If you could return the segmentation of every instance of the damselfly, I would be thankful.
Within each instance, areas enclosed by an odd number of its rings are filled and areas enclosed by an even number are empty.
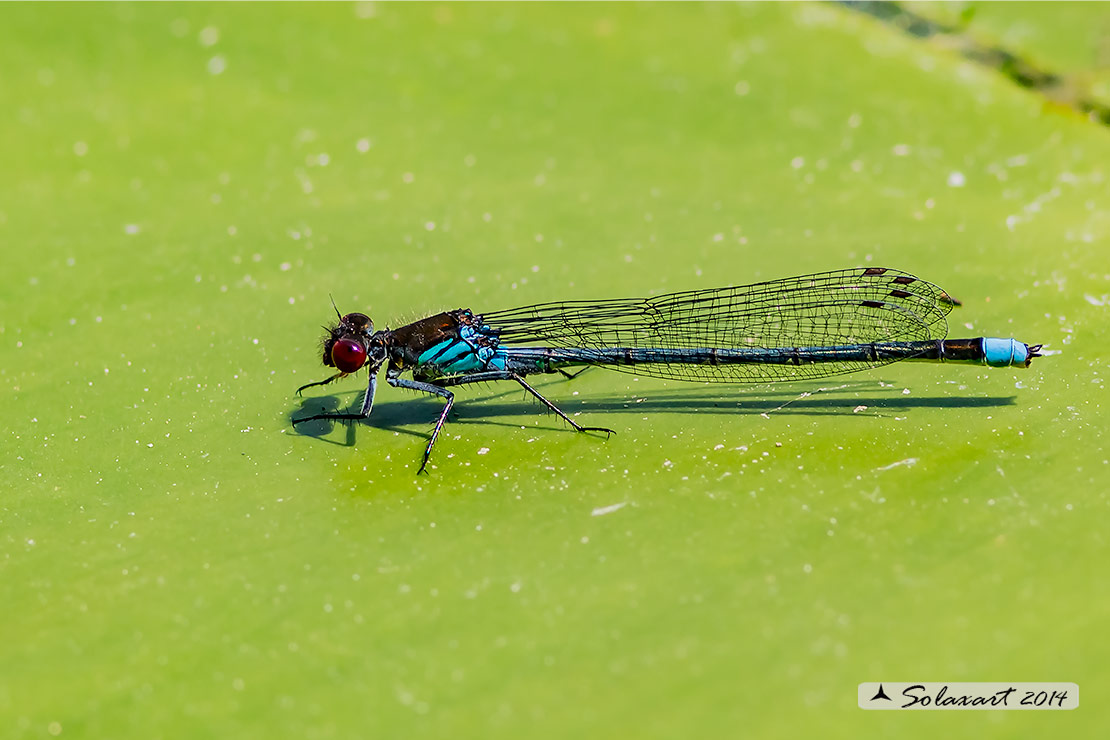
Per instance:
[[[323,413],[294,420],[294,424],[321,419],[364,419],[371,413],[379,370],[385,365],[388,384],[440,396],[446,401],[424,450],[420,473],[424,470],[455,399],[450,387],[497,380],[514,381],[577,431],[613,434],[609,428],[581,426],[527,383],[524,376],[540,373],[570,374],[567,369],[597,366],[640,375],[683,380],[740,383],[804,380],[868,369],[903,360],[971,363],[995,367],[1028,366],[1041,347],[1001,338],[947,339],[947,314],[959,303],[938,287],[904,272],[883,268],[856,268],[782,279],[745,286],[674,293],[645,299],[554,302],[479,314],[464,308],[439,313],[399,328],[376,331],[369,317],[361,313],[343,314],[324,336],[322,363],[339,371],[327,379],[302,386],[298,391],[333,382],[366,367],[370,382],[358,413]]]

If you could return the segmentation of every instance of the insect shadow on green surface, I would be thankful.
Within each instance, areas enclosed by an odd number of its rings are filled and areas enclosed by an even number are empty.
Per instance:
[[[703,388],[644,388],[645,392],[615,398],[610,395],[561,397],[553,392],[550,399],[567,413],[587,415],[669,413],[673,414],[767,416],[774,414],[858,418],[858,407],[867,407],[865,418],[889,412],[904,412],[919,408],[968,409],[999,408],[1016,404],[1016,396],[904,396],[901,385],[891,388],[889,397],[872,382],[853,382],[830,387],[825,386],[749,389],[737,394],[708,392]],[[539,428],[557,432],[569,428],[528,395],[514,388],[472,396],[458,396],[450,418],[453,424],[479,424],[519,428],[521,423],[496,421],[496,417],[516,417],[539,413],[557,423]],[[415,396],[377,402],[370,417],[357,421],[370,427],[423,438],[427,433],[412,429],[412,425],[432,425],[442,408],[440,400]],[[306,415],[358,409],[364,394],[362,390],[302,399],[300,407],[289,414],[289,422]],[[348,430],[345,443],[325,439],[336,427],[335,421],[321,419],[298,425],[296,430],[302,435],[345,446],[355,444],[355,423],[344,423]],[[543,387],[560,386],[566,381],[552,381]],[[343,396],[353,397],[345,405]]]

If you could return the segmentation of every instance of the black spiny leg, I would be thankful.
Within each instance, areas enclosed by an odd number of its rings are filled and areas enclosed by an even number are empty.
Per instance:
[[[296,390],[297,395],[301,395],[302,391],[308,388],[318,386],[323,386],[328,384],[345,376],[347,373],[340,372],[324,380],[305,384]]]
[[[443,378],[436,381],[437,385],[444,387],[479,382],[484,382],[496,380],[511,380],[518,383],[550,410],[555,413],[579,432],[605,432],[607,436],[617,433],[612,429],[598,427],[585,427],[578,424],[568,416],[553,403],[547,399],[526,382],[522,376],[510,371],[486,371],[460,376]]]
[[[322,419],[341,420],[358,420],[367,418],[371,414],[376,388],[376,376],[371,374],[360,412],[356,413],[323,413],[291,421],[294,427],[300,423]],[[346,374],[341,373],[325,381],[310,384],[301,389],[317,385],[324,385]]]
[[[438,395],[447,401],[437,421],[425,450],[421,466],[418,472],[425,472],[432,449],[446,421],[454,401],[454,395],[445,387],[500,380],[512,380],[518,383],[548,408],[568,423],[578,432],[603,432],[607,435],[616,434],[614,430],[597,427],[585,427],[578,424],[551,402],[545,398],[527,383],[519,374],[508,371],[486,371],[459,376],[439,378],[433,383],[414,381],[399,377],[388,377],[388,382],[395,387],[406,388]]]
[[[387,382],[394,387],[412,389],[440,396],[445,399],[445,405],[435,425],[424,452],[422,463],[417,473],[425,472],[433,447],[446,421],[454,401],[454,395],[440,386],[425,382],[410,380],[399,377],[387,377]]]

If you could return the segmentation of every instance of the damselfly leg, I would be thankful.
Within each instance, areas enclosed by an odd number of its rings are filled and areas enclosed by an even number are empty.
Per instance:
[[[437,380],[437,384],[445,387],[480,382],[484,382],[500,380],[511,380],[519,384],[546,407],[557,415],[579,432],[586,432],[590,431],[603,432],[608,435],[615,434],[615,430],[599,427],[588,427],[579,425],[553,403],[540,394],[537,390],[527,383],[521,375],[510,371],[486,371],[463,376],[446,378]]]
[[[446,421],[454,402],[454,395],[446,387],[501,380],[512,380],[519,384],[546,407],[565,421],[577,432],[604,432],[608,437],[617,432],[607,428],[583,426],[578,424],[554,404],[529,385],[519,374],[508,371],[486,371],[465,375],[441,378],[431,383],[412,381],[399,377],[388,378],[388,382],[395,387],[408,388],[438,395],[446,399],[445,406],[437,421],[425,450],[421,466],[418,472],[424,472],[434,445]]]
[[[309,383],[298,388],[296,392],[299,396],[306,389],[313,387],[327,385],[334,381],[344,377],[346,373],[339,372],[324,380]]]
[[[305,422],[324,419],[333,420],[358,420],[367,418],[371,413],[374,401],[376,389],[376,375],[371,374],[360,412],[354,413],[327,412],[303,418],[292,420],[293,426]],[[315,383],[309,385],[324,385],[331,380]]]
[[[394,376],[386,378],[390,384],[395,387],[420,391],[439,396],[445,400],[444,406],[436,422],[424,452],[421,465],[417,474],[424,472],[428,463],[431,452],[453,406],[454,400],[454,394],[439,386],[431,383],[416,381]]]
[[[453,407],[454,395],[447,387],[474,383],[504,380],[514,380],[547,408],[565,421],[577,432],[603,432],[608,436],[617,433],[609,428],[583,426],[577,423],[525,381],[519,374],[507,371],[488,371],[450,377],[440,378],[432,382],[412,380],[391,374],[387,374],[387,382],[394,387],[420,391],[444,398],[444,406],[434,426],[425,450],[419,472],[425,472],[431,453]],[[360,413],[327,412],[293,420],[293,425],[318,420],[354,421],[368,418],[372,409],[375,389],[375,377],[372,376]],[[306,386],[327,384],[331,379]]]
[[[331,420],[350,421],[368,418],[372,409],[374,396],[374,389],[372,383],[365,395],[361,409],[358,413],[327,412],[306,417],[292,420],[293,426],[310,421],[323,420]],[[325,383],[316,383],[315,385],[321,385]]]

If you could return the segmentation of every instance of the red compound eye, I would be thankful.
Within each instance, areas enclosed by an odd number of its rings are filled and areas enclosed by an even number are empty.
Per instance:
[[[336,340],[331,349],[331,358],[334,366],[344,373],[354,373],[364,365],[367,359],[367,350],[359,343],[351,339]]]

